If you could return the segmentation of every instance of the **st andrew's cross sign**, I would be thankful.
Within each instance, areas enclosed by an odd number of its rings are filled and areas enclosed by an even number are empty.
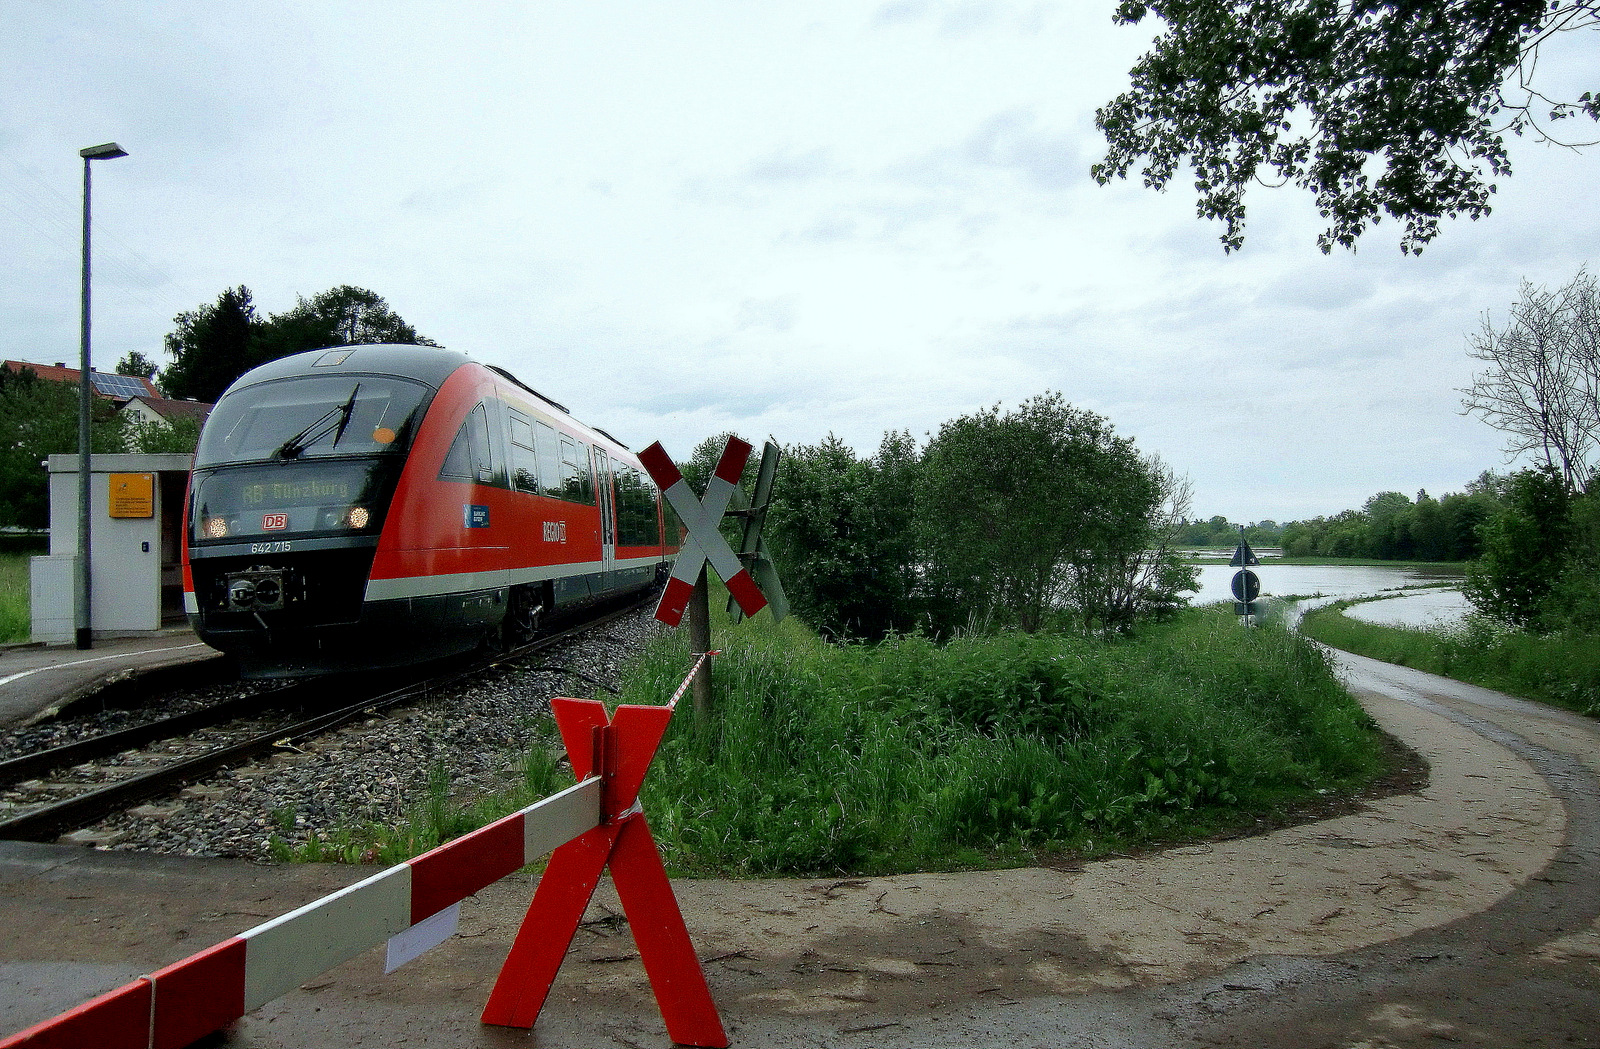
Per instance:
[[[717,528],[738,486],[752,449],[748,443],[730,436],[703,497],[699,497],[658,441],[640,452],[640,460],[688,530],[654,617],[670,626],[679,625],[703,566],[708,562],[723,580],[732,597],[747,616],[753,615],[767,605],[767,600],[740,559]]]

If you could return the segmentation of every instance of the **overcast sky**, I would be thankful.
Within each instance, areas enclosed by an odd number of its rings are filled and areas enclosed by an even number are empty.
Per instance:
[[[1419,259],[1400,255],[1393,223],[1364,238],[1358,253],[1320,254],[1316,210],[1300,190],[1253,190],[1245,250],[1225,257],[1216,225],[1196,218],[1188,184],[1159,195],[1132,183],[1097,187],[1087,171],[1103,150],[1093,111],[1122,90],[1153,29],[1116,27],[1104,2],[639,2],[251,4],[0,0],[0,356],[46,363],[77,360],[82,147],[116,140],[131,156],[94,165],[95,364],[107,368],[132,349],[156,357],[174,316],[243,283],[263,314],[346,282],[376,291],[425,336],[513,372],[636,448],[659,438],[678,458],[721,429],[792,445],[834,433],[867,454],[891,428],[923,436],[952,417],[1056,389],[1194,480],[1196,516],[1279,521],[1339,512],[1382,490],[1444,494],[1503,464],[1499,434],[1458,410],[1474,369],[1464,345],[1487,311],[1501,321],[1524,279],[1559,286],[1590,261],[1600,232],[1599,151],[1577,154],[1518,141],[1489,219],[1452,222]],[[1543,64],[1552,91],[1591,89],[1600,35],[1588,32]]]

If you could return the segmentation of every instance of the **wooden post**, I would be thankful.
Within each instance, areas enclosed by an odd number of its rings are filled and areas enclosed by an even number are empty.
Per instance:
[[[707,571],[706,567],[702,565],[688,604],[689,634],[692,657],[696,659],[711,648]],[[694,678],[692,686],[693,705],[697,722],[704,724],[709,715],[712,698],[709,661],[700,668]]]

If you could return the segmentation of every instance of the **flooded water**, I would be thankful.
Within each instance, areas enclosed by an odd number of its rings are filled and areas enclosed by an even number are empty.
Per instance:
[[[1462,576],[1399,567],[1328,565],[1283,565],[1268,561],[1252,569],[1259,576],[1263,595],[1280,597],[1321,595],[1333,599],[1373,596],[1403,588],[1446,582],[1459,585]],[[1346,613],[1353,618],[1388,625],[1422,626],[1455,619],[1471,609],[1459,589],[1441,589],[1353,606]],[[1190,601],[1194,605],[1233,600],[1229,584],[1239,568],[1223,565],[1201,565],[1199,591]]]
[[[1459,589],[1429,591],[1393,599],[1360,604],[1346,609],[1344,614],[1351,618],[1384,625],[1423,627],[1456,622],[1472,608]]]

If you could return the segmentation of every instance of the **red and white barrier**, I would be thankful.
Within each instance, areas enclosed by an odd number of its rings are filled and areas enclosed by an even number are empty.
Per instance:
[[[678,697],[667,707],[620,706],[613,721],[598,701],[557,698],[551,703],[579,783],[495,822],[126,985],[0,1041],[1,1049],[179,1049],[387,939],[391,969],[447,938],[455,929],[455,904],[546,854],[555,851],[482,1018],[487,1023],[531,1028],[602,872],[609,865],[671,1036],[679,1044],[722,1047],[728,1044],[636,797]]]

